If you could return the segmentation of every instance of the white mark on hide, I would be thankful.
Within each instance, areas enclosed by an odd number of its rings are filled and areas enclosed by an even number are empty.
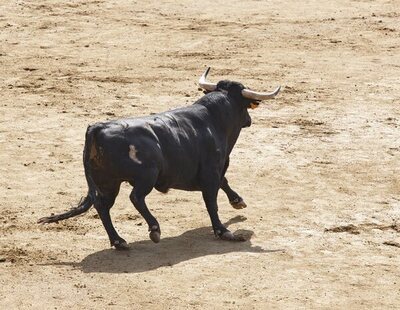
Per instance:
[[[129,153],[129,157],[135,162],[139,164],[142,164],[142,161],[139,160],[137,156],[137,151],[134,145],[130,145],[129,148],[130,149]]]

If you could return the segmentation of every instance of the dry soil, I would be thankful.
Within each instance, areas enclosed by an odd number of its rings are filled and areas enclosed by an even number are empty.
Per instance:
[[[219,1],[78,1],[1,1],[0,9],[0,309],[303,309],[388,309],[400,307],[400,137],[400,4],[397,0],[366,1]],[[130,251],[121,253],[111,249],[103,227],[93,209],[83,216],[54,225],[42,226],[35,224],[38,218],[63,211],[75,205],[87,191],[81,159],[86,126],[97,121],[149,114],[191,104],[202,95],[196,81],[207,66],[211,66],[210,80],[232,79],[259,91],[269,91],[282,84],[281,95],[250,112],[254,123],[242,133],[232,154],[228,177],[233,187],[245,198],[249,208],[239,211],[232,208],[223,194],[219,196],[220,215],[233,231],[241,231],[253,237],[245,243],[231,243],[214,239],[200,193],[171,191],[166,195],[152,191],[148,199],[149,206],[162,225],[162,241],[156,245],[149,240],[147,226],[129,201],[129,185],[124,185],[112,212],[117,229],[129,243]]]

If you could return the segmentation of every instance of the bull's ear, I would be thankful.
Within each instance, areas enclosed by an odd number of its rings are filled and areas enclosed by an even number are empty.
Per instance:
[[[258,108],[260,103],[259,101],[253,101],[255,102],[251,102],[249,106],[249,108],[254,109]]]
[[[207,94],[211,92],[211,91],[206,90],[201,88],[198,88],[198,90],[204,92],[202,93]]]

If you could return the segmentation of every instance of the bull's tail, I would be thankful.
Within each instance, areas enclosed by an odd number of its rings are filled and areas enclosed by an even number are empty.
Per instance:
[[[39,218],[38,223],[42,224],[49,223],[57,222],[63,220],[79,215],[89,210],[94,203],[96,199],[97,188],[92,178],[90,165],[89,160],[90,160],[91,148],[96,146],[93,145],[95,134],[102,127],[96,125],[92,126],[89,126],[86,132],[85,142],[83,154],[83,161],[85,174],[88,186],[88,192],[86,197],[82,198],[77,207],[71,209],[63,213],[52,215],[48,217]]]

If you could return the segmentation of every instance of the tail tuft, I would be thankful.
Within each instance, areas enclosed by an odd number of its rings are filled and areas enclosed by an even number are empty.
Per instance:
[[[81,214],[89,210],[90,208],[93,204],[93,199],[90,195],[86,196],[88,197],[82,198],[77,207],[73,208],[66,212],[60,214],[52,215],[48,217],[45,217],[41,218],[36,222],[39,224],[57,223],[58,221],[70,218]]]

